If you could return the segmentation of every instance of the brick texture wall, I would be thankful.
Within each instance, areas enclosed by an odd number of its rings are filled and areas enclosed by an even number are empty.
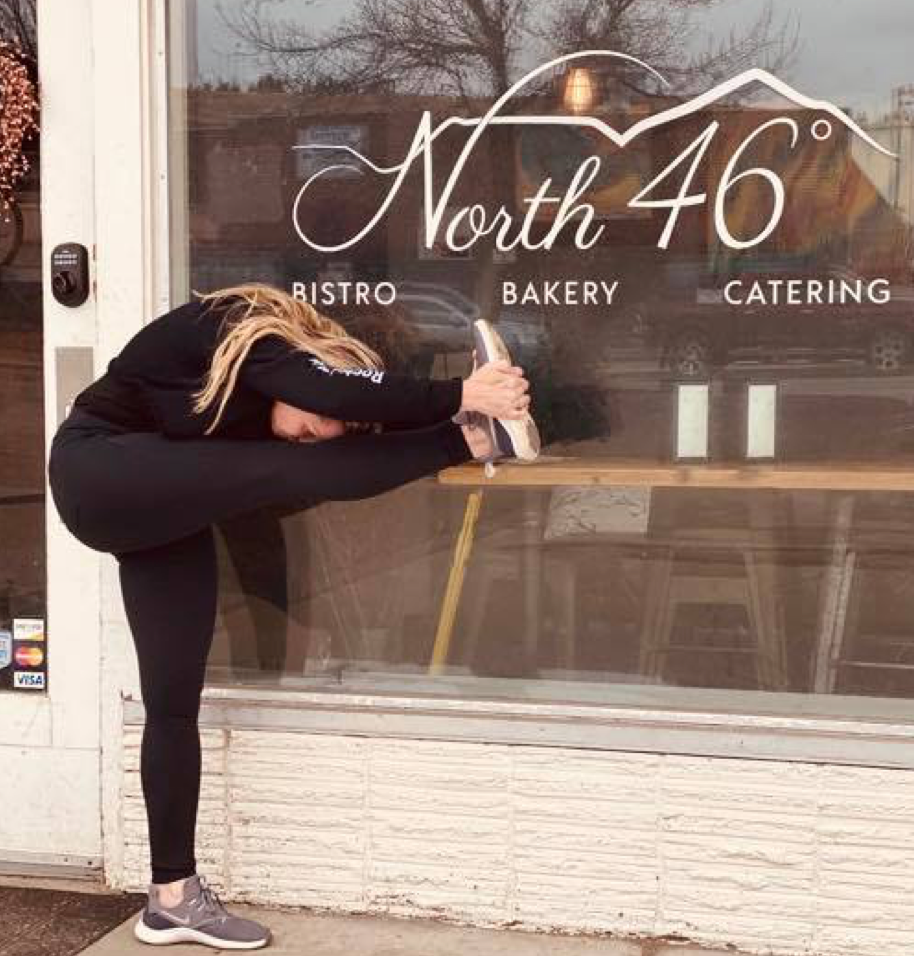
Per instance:
[[[228,899],[405,916],[431,916],[480,925],[647,937],[675,935],[700,943],[737,946],[749,952],[833,956],[909,956],[914,949],[914,772],[793,763],[273,732],[205,730],[204,773],[198,829],[198,864]],[[146,825],[138,772],[141,729],[125,728],[122,819],[124,871],[110,876],[124,887],[144,890],[148,876]]]

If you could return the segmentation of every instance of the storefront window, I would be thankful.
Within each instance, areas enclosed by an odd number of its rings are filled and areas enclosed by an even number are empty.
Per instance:
[[[372,500],[245,516],[221,527],[222,615],[211,663],[211,679],[309,686],[367,685],[428,692],[728,706],[883,712],[914,696],[914,241],[914,83],[907,44],[914,13],[889,0],[667,3],[427,3],[422,0],[343,0],[291,3],[172,0],[170,11],[169,173],[173,301],[243,280],[270,281],[306,298],[379,348],[391,366],[442,377],[468,372],[474,318],[495,321],[531,380],[545,458],[500,486],[470,468]]]

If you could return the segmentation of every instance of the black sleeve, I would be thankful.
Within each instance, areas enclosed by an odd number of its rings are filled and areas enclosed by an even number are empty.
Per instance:
[[[453,378],[440,380],[412,377],[365,369],[342,369],[330,367],[318,358],[293,346],[277,336],[267,336],[255,342],[242,364],[239,374],[240,383],[258,393],[301,409],[346,421],[371,422],[417,427],[445,421],[459,411],[462,398],[462,378]]]

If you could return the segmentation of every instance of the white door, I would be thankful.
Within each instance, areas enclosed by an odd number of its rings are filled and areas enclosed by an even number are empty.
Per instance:
[[[118,784],[122,762],[119,733],[122,692],[136,687],[135,660],[121,605],[114,558],[85,549],[63,528],[49,495],[43,473],[49,442],[74,395],[104,370],[110,358],[166,299],[167,275],[160,274],[155,235],[165,235],[165,215],[158,219],[160,189],[153,146],[156,71],[164,69],[163,24],[155,22],[156,6],[146,0],[37,0],[37,42],[41,93],[40,188],[32,232],[40,234],[31,266],[38,304],[27,373],[35,378],[32,405],[20,401],[16,421],[34,431],[26,446],[38,467],[11,464],[15,451],[10,439],[0,445],[10,472],[23,475],[23,487],[13,488],[7,472],[0,473],[0,491],[11,501],[41,502],[42,516],[32,520],[30,544],[34,561],[47,566],[39,591],[47,623],[47,691],[0,691],[0,872],[84,874],[100,878],[115,865]],[[55,301],[50,284],[52,249],[62,243],[80,243],[89,251],[91,293],[85,303],[73,309]],[[10,349],[0,337],[0,384],[10,381]],[[11,539],[11,511],[0,506],[0,538]]]
[[[71,539],[60,524],[47,492],[44,467],[48,442],[59,420],[62,402],[91,370],[96,331],[95,297],[74,310],[58,305],[49,293],[50,249],[67,240],[94,247],[93,101],[91,0],[38,0],[36,37],[41,98],[40,160],[34,169],[35,189],[22,195],[23,247],[0,277],[3,290],[30,285],[36,294],[32,325],[21,327],[17,342],[0,341],[0,363],[19,367],[6,370],[1,382],[30,373],[30,386],[17,389],[17,401],[3,403],[6,414],[15,413],[4,429],[4,435],[27,435],[18,451],[10,440],[3,444],[5,487],[18,475],[24,501],[37,505],[28,520],[20,507],[0,507],[8,536],[13,536],[18,555],[28,551],[42,578],[32,613],[46,620],[47,687],[41,690],[7,689],[0,692],[0,842],[0,868],[9,872],[101,873],[101,835],[99,793],[99,560]],[[28,530],[16,536],[16,525]],[[13,569],[21,581],[22,567]]]

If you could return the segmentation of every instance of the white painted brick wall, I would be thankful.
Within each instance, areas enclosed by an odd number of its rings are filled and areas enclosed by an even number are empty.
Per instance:
[[[910,956],[914,950],[914,772],[760,761],[272,732],[205,730],[204,775],[198,831],[198,864],[229,899],[408,916],[437,916],[483,926],[511,925],[540,930],[646,936],[678,935],[706,945],[733,945],[750,952],[826,956]],[[124,888],[144,890],[148,876],[146,824],[138,773],[140,729],[125,730],[122,811],[123,873],[108,875]]]

